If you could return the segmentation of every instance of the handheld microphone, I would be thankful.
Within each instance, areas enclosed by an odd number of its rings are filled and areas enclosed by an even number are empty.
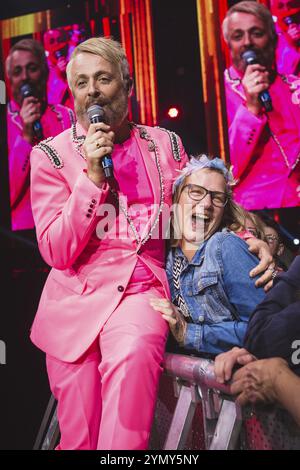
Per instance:
[[[60,50],[55,51],[55,56],[57,60],[62,57],[66,57],[65,56],[64,52],[60,49]]]
[[[288,16],[286,17],[285,17],[283,21],[284,21],[284,22],[288,27],[293,24],[297,24],[297,22],[293,17],[289,16]],[[300,44],[300,39],[298,39],[297,41],[297,45],[299,48]]]
[[[268,90],[264,90],[259,94],[259,98],[266,111],[268,112],[273,110],[272,100],[270,94]],[[245,61],[247,65],[250,65],[259,63],[255,51],[251,50],[246,50],[242,55],[243,60]]]
[[[284,21],[284,23],[288,26],[296,22],[294,21],[296,20],[292,20],[294,19],[290,16],[286,16],[288,17],[285,17],[283,21]]]
[[[35,135],[38,140],[40,140],[44,139],[43,131],[42,126],[40,120],[36,120],[33,124],[33,128]],[[23,99],[34,95],[32,88],[29,84],[23,84],[20,88],[20,89]]]
[[[87,110],[87,114],[90,121],[90,123],[99,123],[103,122],[103,117],[104,113],[103,108],[99,105],[91,105]],[[114,177],[113,170],[113,164],[112,160],[111,155],[106,155],[101,159],[101,163],[106,179],[110,179]]]

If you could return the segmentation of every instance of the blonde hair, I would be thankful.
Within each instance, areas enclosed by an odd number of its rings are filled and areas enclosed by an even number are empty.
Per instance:
[[[131,86],[132,81],[130,75],[129,64],[124,50],[120,43],[111,38],[101,37],[94,38],[91,38],[79,44],[74,50],[72,54],[66,70],[67,78],[70,89],[72,90],[72,77],[71,73],[72,63],[75,57],[82,53],[87,53],[99,56],[118,67],[123,81],[127,91],[129,91]]]

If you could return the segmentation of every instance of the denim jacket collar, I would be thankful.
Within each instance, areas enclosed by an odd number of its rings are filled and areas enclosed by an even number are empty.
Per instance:
[[[177,251],[177,256],[186,260],[186,265],[190,265],[199,266],[202,264],[204,257],[205,254],[204,249],[206,245],[207,241],[207,240],[200,245],[199,246],[193,257],[191,261],[188,261],[182,250],[180,246],[178,246]]]

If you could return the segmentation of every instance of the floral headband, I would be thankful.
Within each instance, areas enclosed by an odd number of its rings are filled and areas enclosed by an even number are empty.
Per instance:
[[[180,175],[176,179],[173,184],[173,194],[174,194],[178,186],[182,183],[184,179],[200,169],[206,169],[206,168],[219,170],[223,173],[228,189],[232,186],[236,184],[236,182],[233,177],[231,167],[228,171],[222,159],[218,157],[211,159],[204,154],[203,154],[198,157],[194,157],[192,156],[190,160],[186,165],[180,172]]]

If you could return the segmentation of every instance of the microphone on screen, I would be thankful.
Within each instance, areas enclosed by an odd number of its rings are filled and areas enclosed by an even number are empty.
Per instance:
[[[35,135],[38,140],[43,140],[44,138],[42,126],[40,120],[36,120],[33,124],[33,128]],[[34,93],[32,88],[30,84],[26,83],[27,84],[23,84],[20,88],[21,94],[23,99],[28,98],[26,97],[34,96]]]
[[[273,109],[272,100],[270,94],[268,90],[264,90],[259,94],[259,98],[261,103],[264,107],[267,112],[272,111]],[[257,56],[257,54],[252,50],[246,50],[242,55],[243,60],[245,61],[247,65],[250,65],[259,63]]]

